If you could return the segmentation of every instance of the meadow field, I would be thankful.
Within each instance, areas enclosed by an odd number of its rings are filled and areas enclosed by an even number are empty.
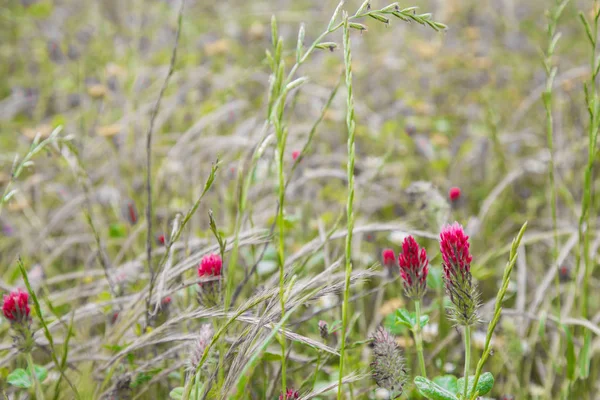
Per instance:
[[[4,399],[267,399],[600,400],[600,149],[597,139],[600,123],[600,0],[420,0],[393,2],[379,0],[4,0],[0,9],[0,296],[0,392]]]

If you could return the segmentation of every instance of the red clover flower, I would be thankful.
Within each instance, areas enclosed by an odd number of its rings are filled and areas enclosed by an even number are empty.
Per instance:
[[[461,194],[461,189],[458,187],[451,187],[449,191],[449,199],[453,202],[457,201],[460,198]]]
[[[398,259],[401,277],[402,277],[406,295],[414,300],[420,300],[426,292],[426,281],[428,273],[428,262],[426,250],[420,247],[416,241],[412,236],[407,236],[402,243],[402,248],[403,252],[399,254]]]
[[[393,266],[396,262],[395,254],[393,250],[388,248],[382,251],[382,255],[383,263],[384,266],[389,268]]]
[[[22,323],[27,321],[29,317],[31,309],[28,303],[29,299],[29,293],[21,290],[22,289],[17,289],[3,296],[3,301],[2,310],[5,317],[12,323]]]
[[[475,286],[472,282],[472,276],[470,270],[470,265],[472,260],[472,256],[469,251],[469,238],[465,233],[461,225],[456,222],[454,224],[445,226],[440,235],[440,249],[443,261],[443,275],[446,291],[449,296],[454,306],[450,311],[450,317],[458,323],[467,326],[473,325],[478,322],[477,309],[479,305],[479,295]]]
[[[217,278],[219,279],[205,282],[199,282],[200,293],[199,294],[199,301],[206,306],[214,306],[220,303],[221,284],[222,260],[221,256],[217,254],[210,254],[205,256],[204,256],[198,268],[198,276],[201,278]]]
[[[220,276],[222,267],[222,260],[219,254],[209,254],[202,259],[200,264],[198,268],[198,273],[199,277]]]

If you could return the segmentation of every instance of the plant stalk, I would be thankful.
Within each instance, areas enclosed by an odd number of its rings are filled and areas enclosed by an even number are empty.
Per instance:
[[[422,331],[420,321],[421,314],[420,299],[415,301],[416,325],[414,328],[414,332],[416,344],[417,352],[418,354],[420,367],[422,376],[427,378],[427,375],[425,365],[423,350]]]
[[[36,394],[36,398],[39,400],[43,400],[45,399],[41,385],[35,373],[34,363],[30,352],[25,352],[27,362],[34,384]]]
[[[464,376],[464,387],[463,398],[467,400],[468,390],[468,385],[471,350],[471,327],[467,325],[464,331],[465,355]]]
[[[347,224],[347,232],[345,244],[345,282],[342,309],[342,324],[340,354],[338,386],[337,399],[342,400],[342,393],[343,373],[345,358],[346,343],[348,324],[348,314],[350,291],[350,279],[352,271],[352,240],[354,224],[354,216],[353,212],[354,194],[355,132],[354,110],[352,86],[352,71],[351,66],[352,60],[350,46],[348,14],[344,13],[343,24],[343,39],[345,74],[345,78],[347,90],[347,101],[346,120],[348,133],[347,146],[348,151],[347,174],[348,189],[346,210]]]

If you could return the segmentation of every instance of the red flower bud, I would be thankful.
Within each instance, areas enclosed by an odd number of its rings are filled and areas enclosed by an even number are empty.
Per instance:
[[[300,155],[300,151],[296,150],[292,152],[292,158],[295,162],[297,160]]]
[[[208,278],[212,277],[220,279],[203,282],[199,282],[199,295],[198,299],[201,304],[207,307],[218,305],[220,301],[221,285],[222,260],[220,255],[216,254],[209,254],[202,259],[198,269],[198,276],[201,278]]]
[[[30,314],[30,307],[28,303],[29,297],[29,293],[21,290],[22,289],[17,289],[3,296],[3,301],[2,310],[5,317],[11,322],[23,322],[27,320]]]
[[[209,254],[202,259],[200,264],[198,268],[198,273],[199,277],[220,276],[222,267],[222,260],[219,254]]]
[[[449,191],[449,198],[452,202],[456,201],[460,198],[461,194],[461,191],[459,187],[451,187]]]
[[[396,263],[396,259],[394,251],[391,249],[384,249],[382,252],[383,265],[386,267],[391,268]]]

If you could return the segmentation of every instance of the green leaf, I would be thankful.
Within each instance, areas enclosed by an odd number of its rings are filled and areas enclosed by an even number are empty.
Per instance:
[[[435,383],[423,377],[417,376],[414,380],[415,385],[417,388],[420,394],[431,400],[458,400],[456,396],[452,393]]]
[[[172,390],[169,395],[171,399],[176,400],[178,400],[182,399],[184,390],[184,387],[177,387]]]
[[[482,396],[490,392],[494,384],[494,377],[490,372],[486,372],[481,374],[476,388],[478,396]],[[469,380],[468,397],[471,398],[473,390],[473,383],[475,379],[475,376],[469,376]],[[464,393],[464,378],[460,378],[457,382],[458,393]]]
[[[8,375],[7,380],[8,383],[14,386],[22,388],[30,388],[33,384],[32,380],[29,374],[25,370],[21,368],[17,368]]]
[[[33,381],[30,372],[25,370],[21,368],[16,369],[8,375],[7,380],[8,383],[14,386],[22,388],[29,388],[33,386]],[[39,382],[43,382],[47,377],[48,373],[46,368],[38,365],[34,365],[34,370],[37,378]]]
[[[47,369],[42,366],[36,365],[34,365],[34,368],[35,374],[37,378],[40,383],[44,381],[47,377],[48,373]]]
[[[270,351],[265,351],[263,354],[263,360],[266,361],[270,362],[271,361],[281,362],[281,354],[272,352]]]
[[[433,382],[441,387],[454,394],[458,394],[458,386],[457,382],[458,380],[456,376],[452,375],[444,375],[442,376],[434,377]]]
[[[397,335],[402,335],[406,332],[407,328],[405,325],[397,323],[396,321],[396,317],[394,313],[390,313],[388,314],[387,314],[383,322],[384,327],[389,330],[392,334]]]
[[[576,359],[574,345],[571,333],[569,329],[566,325],[562,325],[563,330],[564,330],[567,341],[566,357],[567,363],[567,369],[566,374],[567,378],[571,381],[575,379],[576,363]]]
[[[591,356],[590,348],[591,346],[591,333],[588,329],[585,334],[583,347],[580,352],[579,363],[580,370],[579,375],[581,379],[586,379],[589,377]]]
[[[405,309],[398,309],[396,312],[396,324],[400,324],[412,329],[416,326],[416,314]],[[429,322],[429,315],[422,315],[420,318],[420,326],[423,327]]]
[[[122,238],[127,236],[125,224],[114,223],[109,225],[109,237],[112,238]]]
[[[131,388],[134,388],[139,386],[151,380],[153,376],[162,371],[162,368],[158,368],[139,373],[131,384]]]
[[[401,308],[396,310],[396,324],[400,324],[412,329],[414,325],[414,318],[411,318],[411,315],[409,311],[405,309]]]
[[[442,287],[443,282],[442,279],[442,268],[431,268],[427,276],[427,287],[432,290],[435,291]]]
[[[184,389],[184,387],[177,387],[172,390],[169,394],[169,395],[172,400],[179,400],[183,399]],[[193,385],[191,393],[192,394],[196,393],[196,391],[200,394],[202,393],[203,389],[203,384],[198,383],[198,384]]]

